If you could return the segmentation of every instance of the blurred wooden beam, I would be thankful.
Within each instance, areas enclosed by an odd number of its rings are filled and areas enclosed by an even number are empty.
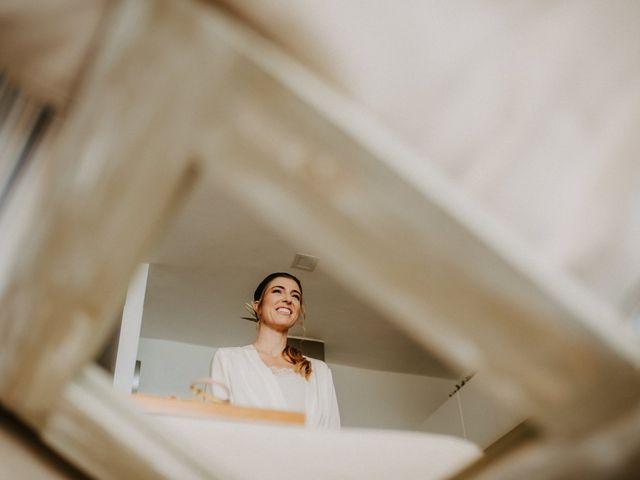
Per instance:
[[[35,428],[52,446],[93,475],[106,478],[172,476],[182,478],[227,477],[222,470],[166,436],[115,394],[93,369],[83,369],[110,332],[129,279],[148,243],[193,181],[192,152],[207,162],[209,177],[227,185],[275,227],[321,253],[336,275],[427,346],[460,369],[483,369],[495,394],[527,411],[540,434],[539,450],[523,450],[491,466],[497,478],[518,478],[524,470],[545,479],[583,472],[582,459],[601,477],[628,465],[640,449],[635,437],[640,394],[639,353],[632,335],[615,313],[560,272],[538,262],[536,256],[467,199],[389,131],[246,28],[198,3],[157,0],[149,2],[125,1],[116,8],[74,98],[41,147],[0,214],[0,402]]]
[[[206,89],[207,79],[197,75],[183,75],[183,71],[197,71],[206,53],[204,41],[184,33],[198,30],[199,18],[191,3],[160,2],[123,2],[78,93],[64,118],[58,118],[54,132],[35,154],[32,164],[13,192],[0,218],[0,339],[0,401],[34,426],[42,425],[66,382],[95,354],[111,330],[115,312],[123,298],[130,277],[147,246],[193,181],[195,172],[189,153],[193,125],[198,114],[198,93]]]
[[[117,2],[111,0],[6,0],[0,3],[0,69],[4,71],[33,97],[46,104],[60,108],[64,107],[72,96],[83,71],[93,51],[100,29],[108,14],[109,7]]]
[[[581,436],[636,406],[640,398],[640,352],[631,328],[611,307],[600,301],[563,272],[541,263],[535,253],[454,187],[429,163],[375,120],[255,34],[221,14],[210,21],[210,43],[229,45],[219,64],[232,66],[218,102],[209,106],[208,125],[203,131],[199,155],[210,161],[214,179],[224,179],[224,185],[276,229],[320,253],[334,275],[396,321],[426,346],[463,371],[481,370],[488,375],[488,390],[530,415],[532,421],[552,437]]]
[[[61,479],[81,479],[88,478],[62,458],[51,451],[34,432],[30,430],[14,416],[0,407],[0,463],[2,467],[2,474],[4,478],[23,478],[48,480]]]
[[[67,385],[40,432],[45,442],[58,452],[95,478],[108,479],[134,478],[139,479],[232,479],[236,477],[224,468],[195,451],[166,429],[152,416],[145,414],[128,396],[114,389],[109,377],[97,367],[85,366]]]

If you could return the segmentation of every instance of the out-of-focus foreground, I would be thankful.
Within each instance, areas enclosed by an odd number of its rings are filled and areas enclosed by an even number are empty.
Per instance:
[[[227,189],[278,229],[321,253],[334,274],[458,372],[483,370],[487,390],[527,414],[527,435],[514,435],[480,459],[471,450],[447,464],[447,452],[422,439],[353,431],[328,434],[274,429],[275,438],[288,443],[290,464],[264,473],[264,479],[305,471],[308,478],[388,478],[393,471],[398,477],[482,479],[631,478],[640,470],[640,380],[637,323],[640,216],[636,125],[640,119],[637,4],[589,2],[497,4],[493,2],[412,2],[402,6],[385,2],[231,2],[226,6],[204,2],[65,1],[10,1],[0,4],[0,371],[0,403],[12,420],[0,425],[10,456],[1,463],[19,472],[49,461],[51,476],[79,474],[57,463],[65,460],[89,476],[101,478],[252,478],[254,467],[239,460],[269,442],[249,427],[219,427],[219,443],[204,449],[155,425],[110,387],[109,381],[90,364],[113,332],[131,274],[196,181]],[[36,437],[59,456],[53,461],[41,450],[24,447]],[[18,423],[30,432],[26,442],[20,439]]]

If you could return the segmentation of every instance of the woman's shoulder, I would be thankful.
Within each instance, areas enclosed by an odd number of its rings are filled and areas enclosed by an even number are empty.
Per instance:
[[[324,361],[317,359],[309,357],[306,357],[311,363],[314,371],[324,374],[330,373],[330,371],[331,371],[329,367]]]
[[[322,360],[305,355],[305,358],[309,360],[314,366],[316,365],[320,365],[324,367],[328,368],[327,364]]]
[[[218,347],[214,355],[214,356],[227,357],[234,357],[244,355],[255,348],[251,345],[245,345],[247,346],[233,347]]]

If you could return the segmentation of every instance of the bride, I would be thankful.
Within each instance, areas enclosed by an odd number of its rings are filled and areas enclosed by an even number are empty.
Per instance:
[[[253,344],[241,347],[219,348],[214,355],[211,366],[211,379],[228,386],[230,403],[244,406],[305,412],[306,426],[316,428],[340,428],[340,419],[335,390],[330,369],[323,361],[306,357],[297,349],[287,344],[288,332],[304,314],[302,283],[290,273],[278,272],[269,275],[261,281],[255,290],[251,306],[258,324],[256,340]],[[213,391],[215,395],[222,395],[219,391],[214,383]]]

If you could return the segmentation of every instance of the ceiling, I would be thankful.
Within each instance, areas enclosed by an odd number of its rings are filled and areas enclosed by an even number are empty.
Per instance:
[[[321,257],[315,271],[311,272],[290,268],[295,253],[316,254],[281,235],[238,201],[204,179],[196,188],[148,258],[150,266],[141,336],[202,345],[229,346],[252,343],[255,335],[255,324],[240,318],[247,315],[243,305],[251,300],[254,289],[262,278],[273,271],[289,271],[299,277],[303,283],[307,313],[304,332],[297,327],[291,333],[325,341],[326,361],[369,369],[451,378],[455,376],[451,370],[366,302],[354,295],[349,286],[338,283],[324,267]]]

